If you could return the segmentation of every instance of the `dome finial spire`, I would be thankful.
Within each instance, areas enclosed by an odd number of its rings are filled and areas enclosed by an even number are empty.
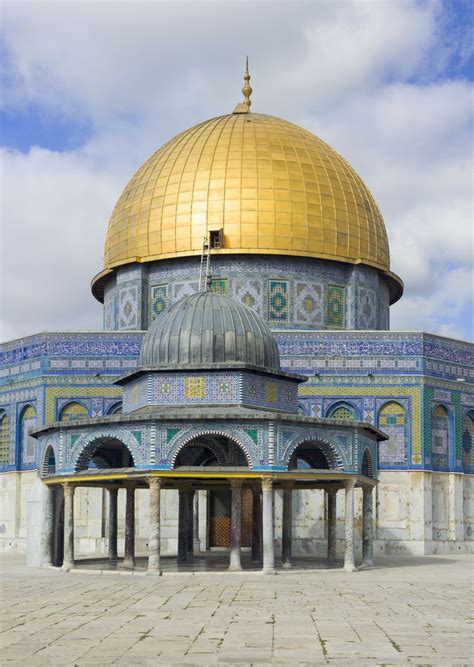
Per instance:
[[[244,96],[244,101],[238,104],[237,105],[232,113],[249,113],[250,111],[251,102],[250,97],[253,90],[249,83],[251,78],[249,73],[248,64],[248,56],[246,56],[246,66],[244,76],[244,85],[242,89],[242,92]]]

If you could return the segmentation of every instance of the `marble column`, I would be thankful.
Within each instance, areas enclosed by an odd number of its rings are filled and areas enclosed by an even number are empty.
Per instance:
[[[194,553],[199,554],[201,550],[201,544],[199,534],[199,492],[197,489],[194,494],[193,513],[193,541]]]
[[[108,488],[109,496],[108,528],[108,559],[113,561],[117,560],[118,553],[117,548],[117,530],[118,508],[118,488]]]
[[[178,552],[177,556],[178,562],[187,562],[188,552],[187,544],[188,538],[188,513],[187,509],[188,503],[188,490],[184,487],[180,487],[178,490],[179,495],[178,512]]]
[[[344,482],[345,492],[345,540],[344,563],[344,569],[351,572],[356,570],[354,552],[354,499],[355,479],[351,479]]]
[[[363,495],[362,518],[363,522],[362,529],[363,538],[362,545],[362,565],[369,567],[373,567],[374,563],[373,554],[373,487],[365,486],[363,488]]]
[[[282,481],[283,497],[282,520],[282,566],[285,568],[291,568],[292,537],[292,492],[294,485],[294,481]]]
[[[64,500],[64,554],[62,568],[63,570],[68,571],[74,567],[74,496],[75,486],[72,484],[67,482],[63,484]]]
[[[327,558],[332,561],[336,560],[337,554],[337,488],[326,488],[327,506]]]
[[[274,517],[273,494],[273,481],[271,477],[262,477],[262,499],[263,549],[263,572],[269,574],[275,574],[274,544]]]
[[[160,550],[160,497],[161,493],[162,479],[158,477],[151,477],[148,481],[150,492],[150,529],[148,551],[148,573],[153,574],[161,575]]]
[[[252,534],[251,557],[252,561],[260,561],[262,558],[262,516],[261,493],[260,485],[256,485],[252,487]]]
[[[231,493],[231,516],[230,539],[230,557],[229,570],[241,570],[241,515],[242,493],[242,480],[238,479],[230,479]]]
[[[127,567],[135,567],[135,482],[125,482],[126,494],[125,532],[125,544],[123,565]]]
[[[186,507],[187,515],[187,560],[192,562],[194,555],[194,504],[195,490],[190,489],[187,493],[187,509]]]

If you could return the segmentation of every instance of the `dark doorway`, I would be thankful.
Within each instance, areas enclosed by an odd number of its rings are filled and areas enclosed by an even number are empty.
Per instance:
[[[231,506],[231,490],[220,490],[218,491],[209,491],[209,547],[230,547],[230,528]],[[243,488],[242,493],[241,536],[241,543],[243,547],[250,547],[252,535],[252,490]]]

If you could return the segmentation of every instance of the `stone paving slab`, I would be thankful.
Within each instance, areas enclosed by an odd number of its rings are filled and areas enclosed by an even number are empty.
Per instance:
[[[249,573],[205,572],[156,577],[94,576],[87,572],[64,573],[54,569],[27,569],[21,556],[3,555],[1,561],[0,665],[47,665],[90,666],[119,665],[129,667],[137,665],[334,665],[338,667],[367,665],[474,666],[472,582],[474,561],[471,556],[379,557],[376,569],[348,573],[338,569],[312,569],[280,572],[275,578]]]

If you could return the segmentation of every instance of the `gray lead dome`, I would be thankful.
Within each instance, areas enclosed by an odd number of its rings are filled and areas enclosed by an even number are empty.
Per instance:
[[[266,322],[250,308],[232,298],[209,291],[205,291],[186,297],[172,305],[167,311],[153,322],[143,340],[139,362],[139,366],[174,366],[178,365],[205,366],[216,364],[246,364],[258,367],[264,370],[280,370],[280,361],[278,347]]]

